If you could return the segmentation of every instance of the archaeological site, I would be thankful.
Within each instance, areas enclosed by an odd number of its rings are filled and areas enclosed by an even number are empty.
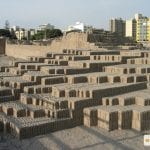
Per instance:
[[[11,52],[6,47],[5,57],[12,58],[8,54],[17,58],[9,59],[9,64],[1,63],[0,66],[0,132],[4,134],[8,133],[19,139],[23,139],[60,130],[71,128],[82,125],[89,127],[96,126],[110,132],[114,130],[118,130],[133,129],[139,131],[150,130],[150,87],[150,51],[146,50],[139,50],[119,49],[109,50],[101,48],[98,49],[94,44],[86,44],[80,39],[78,40],[82,43],[81,48],[79,45],[70,48],[67,44],[59,47],[56,43],[58,50],[44,50],[42,56],[39,52],[37,57],[35,52],[29,54],[22,50],[22,55],[27,56],[26,58],[21,57],[21,53],[17,55],[17,50]],[[73,39],[68,42],[74,42]]]

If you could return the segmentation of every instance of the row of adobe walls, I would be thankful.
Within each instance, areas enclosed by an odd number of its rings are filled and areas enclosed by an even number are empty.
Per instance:
[[[96,47],[94,43],[91,43],[87,42],[87,36],[89,36],[85,33],[74,32],[70,33],[69,33],[58,39],[54,39],[51,43],[51,44],[47,46],[31,45],[13,45],[7,44],[6,49],[6,55],[11,56],[18,58],[26,58],[28,56],[46,56],[44,55],[48,52],[62,52],[63,49],[95,49],[95,50],[99,48],[97,47]]]
[[[25,59],[29,56],[45,56],[46,53],[50,52],[50,48],[47,46],[31,45],[17,45],[11,44],[13,45],[7,44],[6,47],[6,54],[7,56],[11,56],[17,58],[21,58]]]
[[[4,38],[0,38],[0,55],[1,55],[5,54],[6,44],[6,40]]]

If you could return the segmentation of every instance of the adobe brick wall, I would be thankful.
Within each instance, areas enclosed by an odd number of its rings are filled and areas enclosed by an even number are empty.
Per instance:
[[[48,52],[62,52],[63,49],[96,49],[94,50],[100,49],[92,43],[87,42],[87,34],[85,33],[78,33],[74,32],[76,33],[68,33],[68,34],[63,36],[62,38],[53,40],[51,44],[47,46],[31,45],[13,45],[7,44],[6,49],[6,55],[11,56],[18,58],[26,58],[28,56],[46,56],[44,55]]]
[[[2,38],[0,38],[0,55],[6,54],[5,53],[6,43],[6,39]]]

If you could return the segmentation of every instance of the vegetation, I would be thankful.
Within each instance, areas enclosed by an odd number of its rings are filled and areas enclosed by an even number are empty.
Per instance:
[[[0,29],[0,36],[5,37],[11,39],[16,39],[16,37],[15,33],[8,31],[10,30],[4,29]]]
[[[93,34],[89,34],[88,39],[89,42],[95,42],[99,44],[100,43],[104,43],[108,45],[122,45],[127,44],[131,45],[136,44],[136,42],[133,38],[125,37],[121,36],[123,35],[116,33],[118,32],[113,32],[101,30],[96,30],[98,31],[94,31]]]
[[[54,29],[50,30],[49,29],[42,31],[38,31],[37,34],[33,35],[31,38],[31,40],[37,40],[48,39],[62,36],[63,34],[61,30],[59,29]]]

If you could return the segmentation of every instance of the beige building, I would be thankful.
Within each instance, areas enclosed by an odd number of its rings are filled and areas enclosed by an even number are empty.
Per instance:
[[[27,30],[23,28],[21,29],[20,29],[16,31],[15,32],[16,36],[18,40],[23,40],[24,39],[29,40],[31,36],[32,36],[36,34],[36,30],[34,29]]]
[[[130,37],[134,39],[135,41],[136,39],[136,20],[134,19],[129,19],[131,20],[126,20],[126,35],[125,33],[126,37]]]
[[[28,30],[22,29],[19,30],[15,32],[15,33],[18,40],[27,39],[28,39],[29,35],[30,34]]]

